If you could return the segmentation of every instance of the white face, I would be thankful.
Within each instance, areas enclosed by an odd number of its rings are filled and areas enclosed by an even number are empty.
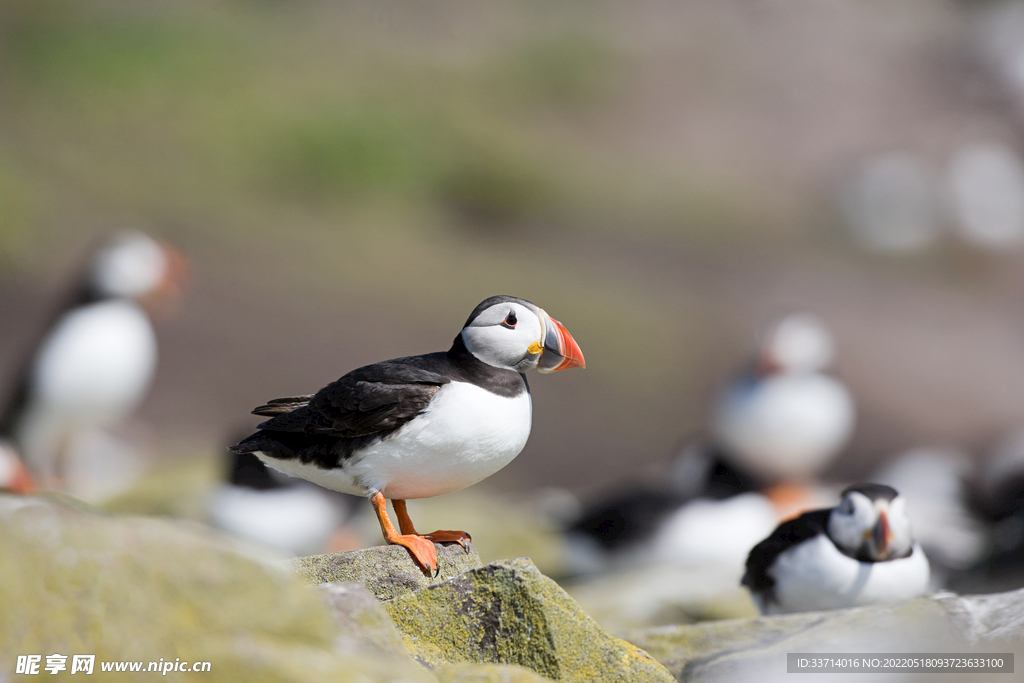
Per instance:
[[[873,499],[857,491],[848,491],[828,518],[828,533],[837,546],[846,554],[852,557],[858,556],[876,561],[904,557],[910,552],[913,542],[909,520],[906,513],[904,498],[897,495],[893,500]]]
[[[100,291],[108,295],[136,298],[144,296],[157,288],[166,275],[168,267],[166,255],[158,243],[146,235],[138,232],[128,232],[117,237],[96,254],[93,264],[93,282]]]
[[[541,356],[544,332],[540,316],[542,312],[515,301],[508,301],[495,304],[481,312],[461,333],[464,342],[468,350],[478,359],[491,366],[523,372],[536,367]]]
[[[831,336],[821,320],[812,314],[798,313],[786,317],[768,334],[763,345],[762,354],[774,365],[788,372],[814,372],[824,369],[831,361],[833,353],[833,344]]]

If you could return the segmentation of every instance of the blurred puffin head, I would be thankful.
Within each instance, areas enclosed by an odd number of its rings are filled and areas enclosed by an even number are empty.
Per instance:
[[[188,280],[189,272],[187,262],[182,253],[169,244],[159,242],[139,231],[128,231],[117,234],[106,240],[94,254],[89,269],[89,285],[96,296],[103,298],[121,298],[132,299],[147,307],[151,304],[159,306],[165,302],[175,300]]]
[[[865,483],[851,486],[844,490],[840,502],[829,515],[827,529],[828,535],[839,550],[848,556],[861,561],[875,562],[906,557],[912,552],[913,540],[904,500],[895,489],[885,485]]]
[[[761,344],[757,364],[758,374],[765,375],[783,372],[790,373],[808,373],[821,371],[827,367],[833,358],[833,340],[823,321],[813,314],[802,312],[789,315],[777,322],[766,334]]]

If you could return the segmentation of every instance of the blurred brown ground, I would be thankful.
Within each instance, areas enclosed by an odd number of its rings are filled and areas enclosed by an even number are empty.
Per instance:
[[[835,207],[836,186],[862,155],[906,147],[941,165],[959,142],[988,135],[1021,147],[1021,121],[976,54],[973,21],[979,3],[701,2],[487,4],[379,2],[198,4],[158,2],[6,3],[0,16],[0,377],[9,377],[93,236],[123,226],[148,230],[179,244],[194,262],[194,284],[176,317],[161,322],[159,375],[139,416],[160,438],[165,458],[212,448],[256,422],[247,410],[270,397],[312,391],[362,363],[447,348],[469,311],[486,296],[503,292],[529,298],[567,325],[587,355],[587,370],[532,378],[535,428],[524,454],[486,485],[518,491],[552,484],[591,494],[670,456],[681,438],[700,433],[716,384],[745,360],[757,329],[796,306],[817,311],[833,326],[838,342],[838,370],[856,397],[861,416],[853,443],[829,475],[856,479],[901,447],[952,442],[977,452],[1024,419],[1024,253],[979,254],[948,239],[916,256],[867,254],[847,238]]]

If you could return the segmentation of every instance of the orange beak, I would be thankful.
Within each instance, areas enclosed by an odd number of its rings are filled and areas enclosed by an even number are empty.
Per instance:
[[[0,469],[6,470],[6,475],[0,483],[0,489],[14,493],[27,495],[34,493],[37,489],[31,476],[19,457],[3,444],[0,445]]]
[[[164,253],[167,263],[167,268],[160,285],[160,290],[164,293],[175,297],[180,294],[191,279],[191,270],[187,259],[179,249],[167,243],[161,242],[160,246]]]
[[[540,315],[544,330],[544,334],[542,354],[538,364],[538,372],[549,373],[576,367],[585,368],[585,360],[580,348],[573,338],[561,323],[541,311]]]
[[[884,557],[887,553],[888,547],[891,540],[891,534],[887,519],[886,513],[882,510],[879,514],[879,519],[873,530],[873,539],[879,556]]]

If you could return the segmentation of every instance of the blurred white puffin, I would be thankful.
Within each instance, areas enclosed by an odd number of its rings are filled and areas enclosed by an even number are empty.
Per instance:
[[[178,251],[139,232],[123,232],[108,239],[92,254],[85,276],[35,344],[0,418],[0,435],[15,444],[42,487],[60,487],[68,464],[63,460],[90,436],[120,424],[136,409],[150,386],[157,362],[157,342],[147,310],[177,296],[187,274],[186,262]]]
[[[753,544],[770,532],[779,521],[822,504],[823,492],[809,485],[847,443],[854,425],[854,403],[843,383],[823,373],[833,357],[833,339],[820,319],[808,313],[794,313],[778,321],[767,331],[749,368],[726,385],[714,407],[712,440],[688,444],[653,485],[621,489],[585,513],[574,523],[569,536],[574,571],[589,573],[606,569],[609,564],[632,564],[639,558],[663,562],[739,566]]]
[[[853,430],[855,414],[852,398],[842,383],[823,373],[833,358],[833,341],[823,322],[809,313],[795,313],[784,318],[770,329],[763,341],[753,369],[729,385],[722,394],[715,410],[714,433],[723,457],[735,468],[766,482],[808,481],[823,470],[847,442]]]
[[[839,504],[835,508],[810,511],[783,523],[768,537],[751,550],[742,582],[749,590],[762,614],[772,614],[841,608],[897,601],[923,594],[928,590],[930,567],[923,551],[913,538],[904,500],[894,488],[878,484],[856,484],[844,490]]]

